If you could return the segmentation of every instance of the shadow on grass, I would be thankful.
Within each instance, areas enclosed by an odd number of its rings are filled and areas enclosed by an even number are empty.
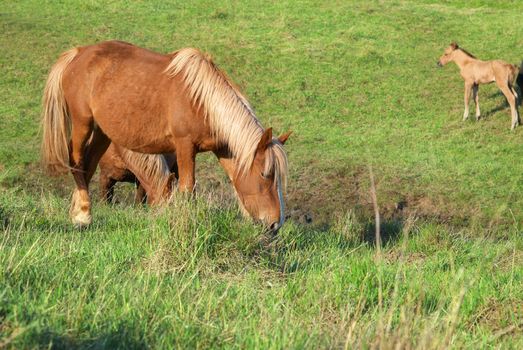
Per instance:
[[[394,219],[386,220],[380,224],[380,238],[382,246],[387,246],[395,244],[399,239],[403,230],[404,224],[403,220],[398,218],[399,219]],[[369,222],[365,225],[363,241],[375,247],[377,242],[376,231],[376,226],[374,222]]]
[[[498,89],[497,91],[489,95],[487,98],[491,99],[492,98],[504,97],[504,102],[498,106],[492,109],[485,113],[481,113],[481,119],[484,119],[489,117],[493,115],[498,112],[508,109],[510,112],[510,107],[505,97],[502,92]],[[521,102],[519,98],[518,99],[518,104],[516,105],[520,106]],[[480,97],[480,107],[481,105],[481,95]]]
[[[507,102],[506,101],[501,105],[500,105],[481,115],[481,119],[489,118],[490,117],[498,112],[502,111],[508,108],[510,108]]]
[[[337,231],[332,227],[313,228],[309,225],[298,224],[291,234],[280,237],[273,237],[271,242],[267,241],[260,244],[260,247],[257,253],[258,257],[267,262],[272,269],[281,273],[287,274],[305,270],[310,266],[315,266],[314,259],[317,255],[318,249],[328,251],[340,251],[344,254],[350,254],[363,245],[376,249],[376,227],[373,219],[366,217],[357,235],[346,235]],[[382,221],[380,225],[380,238],[382,247],[390,247],[398,242],[402,235],[404,225],[404,221],[401,217]],[[325,235],[329,235],[329,239],[325,239]]]
[[[9,216],[6,210],[4,210],[0,205],[0,227],[2,230],[6,230],[9,225],[10,219],[9,221]]]
[[[129,329],[121,326],[118,330],[88,339],[76,339],[75,337],[58,333],[51,331],[46,331],[42,333],[31,336],[27,339],[30,344],[39,348],[46,348],[55,350],[68,349],[146,349],[148,348],[145,342],[133,332]]]

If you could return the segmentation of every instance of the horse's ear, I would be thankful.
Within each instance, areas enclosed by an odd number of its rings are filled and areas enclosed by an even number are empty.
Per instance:
[[[459,46],[456,42],[452,42],[450,45],[453,50],[455,50],[459,48]]]
[[[288,131],[288,132],[279,136],[278,139],[282,145],[285,144],[285,143],[289,137],[292,133],[292,131]]]
[[[270,143],[272,142],[272,128],[267,128],[264,132],[259,142],[257,149],[257,151],[265,151]]]

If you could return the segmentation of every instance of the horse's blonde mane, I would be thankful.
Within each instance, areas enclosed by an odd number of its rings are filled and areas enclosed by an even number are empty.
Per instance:
[[[281,179],[282,190],[285,190],[287,183],[287,171],[288,167],[287,158],[286,154],[281,143],[275,139],[269,146],[266,152],[266,158],[264,170],[264,173],[269,174],[274,173],[276,179]]]
[[[251,166],[260,140],[264,130],[249,103],[241,92],[213,62],[210,57],[193,48],[184,48],[174,53],[173,58],[165,71],[172,78],[180,73],[184,83],[195,106],[203,111],[216,141],[220,144],[228,147],[238,167],[237,171],[241,174],[245,173]],[[267,149],[265,168],[266,173],[272,172],[281,178],[283,184],[286,184],[287,164],[287,158],[282,146],[275,138],[273,140]]]
[[[143,176],[150,180],[150,185],[155,193],[159,193],[161,195],[165,189],[170,178],[170,171],[164,156],[160,154],[147,154],[135,152],[119,146],[118,152],[126,164],[132,164],[137,168],[143,170]]]
[[[472,54],[468,51],[461,47],[457,47],[457,49],[461,51],[466,55],[471,58],[477,59],[477,57]]]

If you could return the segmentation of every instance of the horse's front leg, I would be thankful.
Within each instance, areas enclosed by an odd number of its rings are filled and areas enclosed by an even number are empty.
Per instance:
[[[196,153],[194,145],[192,142],[185,142],[176,146],[176,153],[178,169],[179,178],[178,183],[179,190],[182,192],[191,192],[194,190],[195,182],[195,159]]]
[[[474,84],[473,87],[473,98],[475,103],[476,111],[476,120],[478,120],[479,122],[480,116],[479,97],[478,92],[479,86],[478,84]]]
[[[474,83],[465,82],[464,102],[465,108],[463,117],[463,121],[467,120],[469,115],[469,100],[471,91],[473,84]]]

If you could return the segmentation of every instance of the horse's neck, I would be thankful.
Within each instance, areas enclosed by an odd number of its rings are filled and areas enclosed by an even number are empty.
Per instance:
[[[471,62],[477,61],[477,60],[469,56],[460,50],[458,50],[454,55],[454,61],[460,68],[461,70],[467,64]]]
[[[228,150],[223,149],[219,149],[214,151],[214,152],[218,159],[220,164],[221,165],[231,181],[232,183],[234,179],[236,174],[237,168],[234,160],[232,156]]]

